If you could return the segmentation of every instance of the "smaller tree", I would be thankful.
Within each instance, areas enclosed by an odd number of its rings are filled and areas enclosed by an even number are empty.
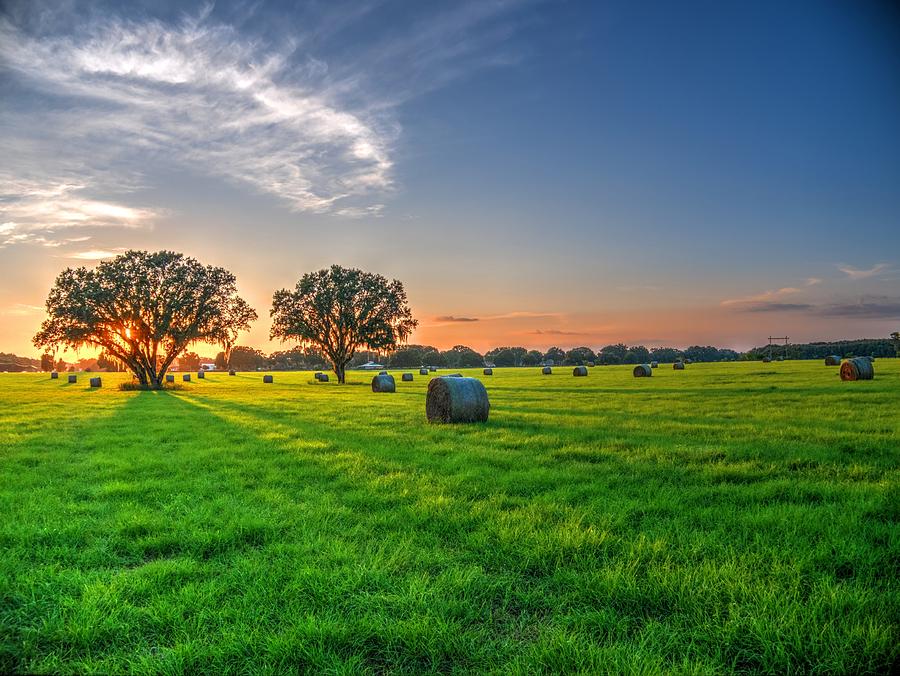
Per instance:
[[[196,371],[200,369],[201,360],[199,355],[194,352],[185,352],[178,358],[179,370],[184,371]]]
[[[40,363],[40,367],[41,371],[50,371],[54,370],[54,355],[50,353],[45,353],[41,355]]]
[[[278,290],[273,297],[271,338],[298,340],[303,346],[317,347],[331,363],[339,383],[344,383],[346,367],[358,349],[391,351],[407,339],[417,324],[412,315],[402,283],[397,280],[389,281],[380,275],[334,265],[327,269],[303,275],[294,290]]]
[[[543,361],[550,363],[551,362],[556,365],[562,365],[565,359],[565,352],[560,348],[555,346],[548,349],[547,351],[543,356]]]
[[[891,335],[891,340],[893,343],[895,348],[896,356],[900,358],[900,332],[893,332]]]

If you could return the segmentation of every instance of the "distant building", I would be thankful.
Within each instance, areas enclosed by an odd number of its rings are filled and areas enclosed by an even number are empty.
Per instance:
[[[381,370],[385,368],[384,365],[376,363],[372,361],[370,361],[355,368],[361,370]]]
[[[201,363],[200,368],[204,371],[213,371],[217,368],[216,367],[214,363]]]

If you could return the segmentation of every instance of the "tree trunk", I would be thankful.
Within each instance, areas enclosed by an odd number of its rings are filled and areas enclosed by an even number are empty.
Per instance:
[[[345,364],[334,364],[333,369],[336,375],[339,384],[345,384]]]

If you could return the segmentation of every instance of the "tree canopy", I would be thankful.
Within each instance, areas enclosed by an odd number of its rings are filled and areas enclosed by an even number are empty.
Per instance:
[[[158,388],[162,386],[165,374],[175,359],[195,342],[221,343],[234,332],[247,329],[257,314],[237,295],[235,276],[223,268],[201,265],[197,260],[169,251],[151,252],[131,250],[90,270],[84,267],[66,269],[57,278],[46,302],[48,316],[33,341],[36,346],[54,348],[60,345],[76,349],[86,346],[101,348],[107,356],[118,360],[130,370],[142,385]]]
[[[318,348],[331,363],[339,383],[344,383],[346,366],[358,349],[381,350],[393,350],[410,335],[417,323],[413,318],[402,283],[396,279],[389,281],[384,276],[334,265],[329,268],[303,275],[293,290],[278,290],[273,296],[271,337],[286,340],[297,340],[302,346]]]

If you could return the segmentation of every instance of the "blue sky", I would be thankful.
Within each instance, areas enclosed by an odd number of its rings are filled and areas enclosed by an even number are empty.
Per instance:
[[[236,272],[242,292],[263,316],[247,340],[268,351],[266,313],[273,289],[290,286],[304,273],[338,261],[403,279],[421,326],[414,340],[448,346],[461,341],[482,349],[500,344],[713,343],[740,348],[755,345],[773,332],[803,340],[883,335],[900,327],[900,21],[889,3],[803,2],[720,3],[536,2],[101,3],[12,1],[0,17],[0,349],[27,352],[51,281],[67,265],[88,264],[129,247],[179,250]]]

